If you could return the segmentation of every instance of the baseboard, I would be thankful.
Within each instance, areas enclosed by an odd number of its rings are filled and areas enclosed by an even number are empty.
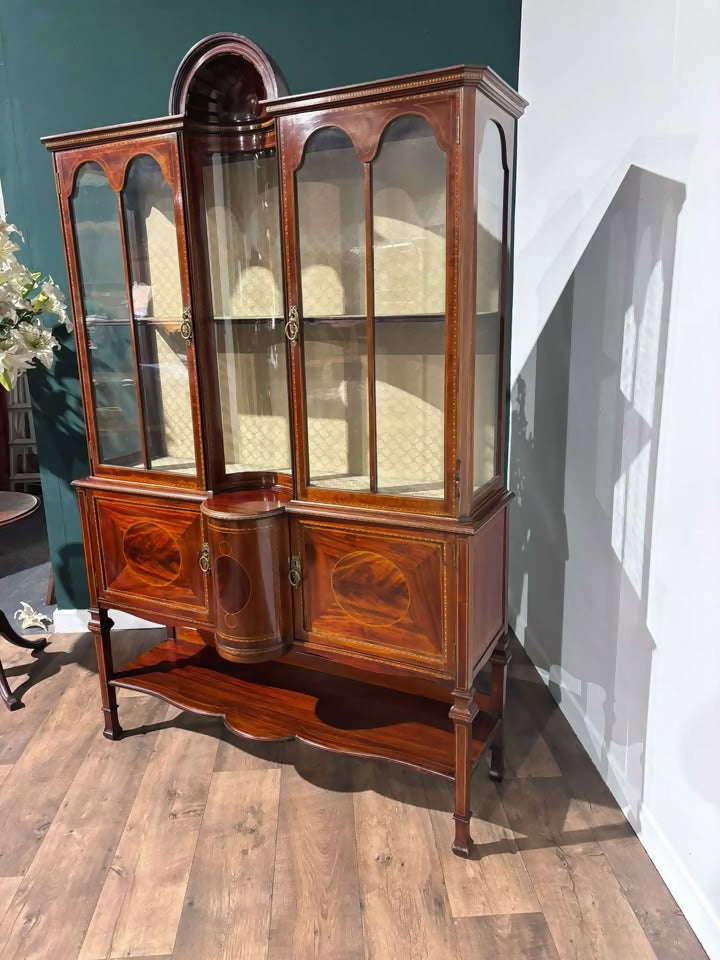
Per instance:
[[[517,624],[528,641],[528,645],[544,665],[536,668],[546,686],[550,679],[561,692],[560,709],[635,831],[666,885],[710,958],[720,959],[720,914],[695,881],[674,848],[673,844],[646,803],[642,801],[638,815],[627,802],[627,797],[636,793],[613,757],[607,755],[604,749],[604,739],[586,715],[574,692],[565,685],[549,664],[543,647],[534,636],[528,637],[527,624]],[[606,765],[605,771],[599,768],[598,761],[602,756]]]
[[[600,770],[597,761],[603,754],[603,739],[584,713],[582,706],[571,691],[561,686],[562,695],[561,710],[633,828],[669,890],[710,958],[720,958],[720,915],[690,874],[661,825],[645,801],[641,802],[639,812],[635,813],[626,798],[636,792],[613,757],[605,755],[606,771]]]
[[[716,905],[712,904],[689,873],[677,854],[673,845],[651,812],[645,806],[641,813],[642,826],[638,835],[647,852],[707,954],[710,960],[720,960],[720,915]]]
[[[53,616],[54,629],[55,633],[74,633],[86,631],[90,616],[89,610],[77,609],[56,609]],[[156,628],[160,625],[121,611],[110,610],[110,614],[115,628],[124,630],[135,629],[147,629]]]

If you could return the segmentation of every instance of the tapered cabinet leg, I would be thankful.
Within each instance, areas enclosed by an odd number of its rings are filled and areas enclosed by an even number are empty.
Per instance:
[[[490,750],[490,766],[488,774],[489,778],[496,782],[501,782],[504,778],[505,771],[504,756],[504,733],[503,722],[501,721],[493,739]]]
[[[505,761],[504,750],[505,744],[503,715],[505,706],[506,692],[507,668],[511,658],[508,642],[508,636],[506,632],[498,641],[491,658],[492,672],[491,705],[491,711],[500,721],[490,748],[490,765],[489,776],[491,780],[498,782],[503,780],[505,772]]]
[[[94,637],[100,683],[104,724],[104,736],[112,740],[119,739],[123,733],[119,723],[116,689],[109,684],[109,680],[113,678],[113,667],[110,637],[110,633],[113,623],[105,609],[101,608],[91,608],[91,619],[88,626]]]
[[[448,716],[453,720],[455,735],[455,807],[454,811],[455,829],[455,838],[451,848],[456,855],[467,858],[471,854],[473,843],[470,832],[470,822],[472,814],[470,808],[470,787],[472,768],[471,746],[472,742],[472,725],[478,710],[471,692],[463,692],[455,691],[455,701]]]

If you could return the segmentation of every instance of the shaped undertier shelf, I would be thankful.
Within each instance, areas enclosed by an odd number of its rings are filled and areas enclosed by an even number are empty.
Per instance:
[[[297,739],[334,752],[395,761],[451,779],[455,773],[455,741],[448,703],[387,689],[376,683],[330,675],[280,659],[266,663],[240,665],[226,662],[211,647],[183,640],[167,640],[148,651],[116,673],[111,685],[153,694],[184,710],[221,717],[230,731],[250,739],[272,741]],[[495,733],[498,721],[482,710],[474,721],[471,751],[472,763],[476,763]]]

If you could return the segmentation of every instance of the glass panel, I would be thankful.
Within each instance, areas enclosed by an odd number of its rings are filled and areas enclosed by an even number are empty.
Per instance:
[[[363,167],[347,135],[336,128],[325,128],[312,135],[306,146],[303,161],[296,175],[303,318],[346,316],[364,316],[366,311],[365,243],[365,215]]]
[[[304,328],[304,342],[309,468],[310,483],[333,489],[364,491],[370,490],[369,475],[366,319],[359,320],[306,322]]]
[[[375,328],[375,349],[378,491],[387,494],[432,498],[442,498],[444,494],[444,398],[445,324],[443,320],[407,320],[398,322],[378,321]]]
[[[133,307],[137,331],[137,349],[147,448],[150,469],[193,475],[196,471],[187,346],[179,332],[183,309],[173,192],[156,161],[148,156],[139,156],[130,162],[122,195]]]
[[[304,321],[304,350],[309,466],[309,483],[333,489],[364,491],[370,490],[367,376],[367,344],[365,246],[365,213],[363,167],[347,134],[335,128],[324,128],[310,137],[296,179],[302,300]]]
[[[142,468],[143,462],[131,329],[129,320],[117,195],[113,192],[102,169],[96,163],[87,163],[80,169],[71,201],[84,316],[86,324],[88,353],[96,424],[100,463]]]
[[[391,123],[384,133],[379,152],[372,163],[377,451],[378,492],[441,499],[444,494],[445,278],[446,236],[446,159],[429,124],[419,116],[404,116]]]
[[[495,475],[495,458],[499,368],[500,324],[499,307],[502,260],[503,213],[505,176],[499,127],[491,121],[485,126],[481,147],[477,159],[477,250],[474,419],[474,446],[473,467],[474,489],[478,489]]]
[[[246,155],[211,152],[203,169],[206,226],[216,342],[226,473],[257,471],[291,472],[289,413],[281,256],[277,161],[274,153]]]

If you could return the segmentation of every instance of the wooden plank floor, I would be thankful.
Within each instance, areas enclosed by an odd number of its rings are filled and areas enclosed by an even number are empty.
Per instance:
[[[297,744],[256,745],[230,737],[218,721],[182,713],[146,696],[120,691],[120,722],[134,734],[112,744],[100,736],[99,696],[89,635],[63,635],[36,657],[3,643],[0,651],[11,685],[22,694],[25,709],[12,713],[0,708],[0,960],[172,960],[595,960],[700,960],[706,956],[655,869],[521,649],[515,648],[509,683],[508,778],[496,787],[478,769],[473,782],[475,857],[467,862],[450,855],[452,794],[447,782],[390,765],[341,757]],[[156,642],[159,635],[146,631],[115,636],[118,664]]]

